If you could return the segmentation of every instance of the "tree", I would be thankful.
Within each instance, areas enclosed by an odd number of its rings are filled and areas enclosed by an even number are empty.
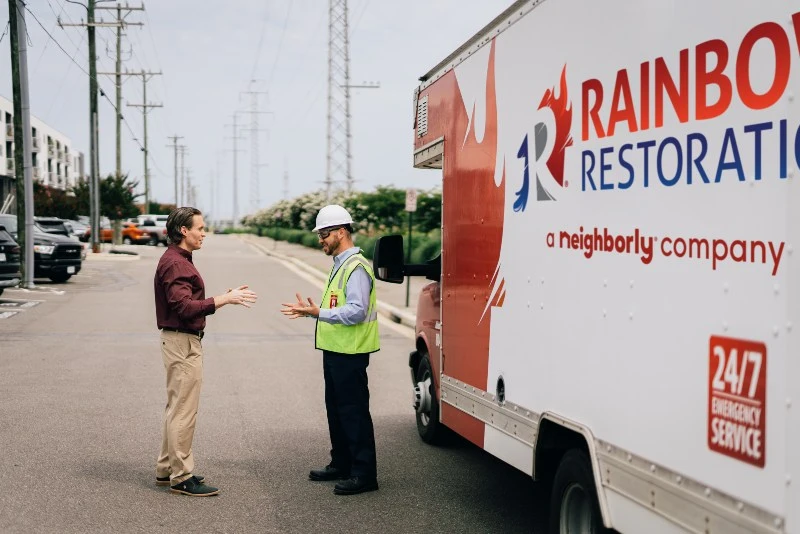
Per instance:
[[[77,219],[78,210],[75,198],[69,195],[67,191],[50,187],[42,184],[35,180],[33,184],[34,200],[34,214],[38,216],[43,216],[58,217],[64,219]]]
[[[83,179],[76,182],[76,183],[71,189],[76,207],[77,213],[80,215],[90,215],[90,201],[89,184],[88,180]]]
[[[417,204],[417,210],[414,214],[413,219],[416,228],[423,233],[427,233],[435,229],[441,228],[442,220],[442,196],[441,191],[433,191],[423,192],[418,195]]]
[[[134,193],[139,182],[129,180],[127,175],[109,175],[100,182],[100,214],[107,217],[111,220],[122,220],[126,218],[135,217],[140,214],[139,210],[134,200],[143,195]]]

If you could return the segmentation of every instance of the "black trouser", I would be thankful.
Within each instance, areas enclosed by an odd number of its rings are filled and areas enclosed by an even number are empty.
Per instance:
[[[323,350],[323,365],[325,384],[325,399],[331,444],[331,464],[335,467],[358,477],[376,478],[376,453],[373,425],[369,410],[369,396],[367,370],[370,354],[344,354]]]

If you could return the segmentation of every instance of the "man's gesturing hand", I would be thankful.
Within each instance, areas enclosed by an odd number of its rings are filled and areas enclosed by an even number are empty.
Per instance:
[[[301,317],[319,317],[319,307],[314,304],[313,300],[309,297],[306,304],[299,293],[296,294],[297,302],[295,303],[282,303],[283,308],[279,311],[291,319],[295,319]]]
[[[228,304],[242,305],[249,308],[251,304],[255,303],[257,299],[257,295],[251,290],[249,290],[247,285],[243,285],[233,289],[228,289],[224,295],[214,297],[215,304],[217,309],[222,306]]]

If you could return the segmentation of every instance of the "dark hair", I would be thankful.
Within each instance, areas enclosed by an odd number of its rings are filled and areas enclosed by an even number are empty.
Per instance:
[[[173,210],[168,216],[166,224],[169,242],[172,244],[178,244],[185,238],[180,230],[183,227],[192,228],[193,224],[193,217],[196,215],[202,215],[201,211],[193,207],[181,207]]]

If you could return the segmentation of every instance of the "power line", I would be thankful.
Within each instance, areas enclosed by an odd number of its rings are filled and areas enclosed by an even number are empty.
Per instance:
[[[276,54],[275,60],[273,63],[269,76],[267,80],[267,87],[268,89],[271,85],[275,70],[281,55],[284,38],[289,19],[291,14],[293,2],[291,0],[287,9],[287,13],[283,23]]]
[[[74,60],[58,41],[45,27],[34,13],[30,9],[26,4],[25,9],[34,19],[48,36],[58,47],[82,72],[91,78],[90,73]],[[94,78],[100,90],[100,94],[105,98],[116,112],[119,113],[119,111],[111,99],[107,95],[105,91],[100,85],[98,80]],[[132,136],[132,140],[137,143],[140,149],[145,149],[139,141],[127,120],[123,118],[123,120]],[[70,0],[66,0],[72,3],[77,3]]]
[[[151,28],[152,24],[149,18],[149,14],[146,10],[144,13],[146,21],[145,28],[146,28],[151,41],[156,58],[156,66],[160,72],[162,71],[160,58],[158,53],[158,49]],[[171,125],[169,106],[167,105],[169,101],[168,96],[168,91],[165,79],[166,75],[160,77],[160,80],[164,88],[164,94],[161,100],[165,103],[165,107],[168,130],[172,130]]]
[[[256,56],[252,72],[250,76],[251,80],[256,78],[256,73],[259,61],[267,25],[269,12],[269,6],[267,5],[265,9],[265,13],[258,44],[256,51]]]

